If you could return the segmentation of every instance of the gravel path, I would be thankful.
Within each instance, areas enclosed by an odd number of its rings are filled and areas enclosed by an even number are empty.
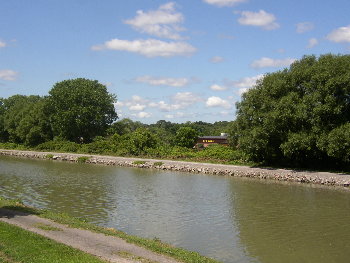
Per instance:
[[[262,179],[269,179],[273,180],[295,182],[316,184],[320,185],[350,187],[350,174],[323,172],[300,171],[284,169],[262,168],[243,166],[216,164],[189,162],[166,160],[151,159],[131,158],[109,156],[82,154],[64,153],[44,152],[9,150],[0,150],[0,155],[6,155],[29,158],[50,159],[60,161],[77,162],[80,157],[88,157],[86,163],[121,166],[130,167],[149,168],[163,170],[208,174],[242,177],[248,177]]]
[[[15,225],[22,228],[75,248],[96,256],[101,258],[110,262],[126,263],[143,262],[175,263],[179,263],[179,262],[163,255],[158,254],[133,244],[127,242],[120,238],[112,236],[107,236],[103,234],[91,232],[87,230],[72,228],[59,224],[48,219],[41,218],[37,216],[17,211],[0,208],[0,221]]]

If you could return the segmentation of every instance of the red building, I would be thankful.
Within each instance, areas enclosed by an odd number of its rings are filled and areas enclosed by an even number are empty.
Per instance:
[[[211,144],[218,144],[226,146],[228,145],[228,136],[225,134],[220,135],[222,136],[206,136],[198,137],[196,145],[197,148],[206,147]]]

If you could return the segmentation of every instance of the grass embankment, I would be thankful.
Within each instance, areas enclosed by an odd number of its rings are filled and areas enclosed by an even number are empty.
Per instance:
[[[165,243],[164,243],[157,239],[151,240],[134,236],[128,235],[126,233],[110,228],[105,228],[94,225],[80,219],[71,217],[69,215],[56,213],[46,210],[40,210],[23,205],[20,201],[4,199],[0,197],[0,208],[10,209],[29,213],[41,217],[50,219],[58,223],[64,224],[74,228],[78,228],[100,233],[107,235],[120,237],[128,242],[144,247],[152,251],[169,256],[186,263],[218,263],[218,261],[202,256],[195,252],[188,251],[181,248],[177,248]],[[26,247],[26,239],[25,235],[13,235],[14,240],[13,243],[8,241],[9,247],[3,244],[1,237],[0,238],[0,260],[2,255],[8,256],[12,261],[8,260],[4,257],[5,262],[16,262],[20,261],[25,262],[105,262],[103,261],[90,261],[86,260],[70,261],[61,260],[41,261],[34,261],[17,259],[16,243],[24,243],[21,245]],[[43,238],[40,238],[34,234],[32,239],[34,240],[38,237],[38,240],[33,242],[39,244]],[[61,253],[55,252],[57,248],[53,248],[51,253],[59,255]],[[42,246],[50,246],[49,244],[45,244]],[[33,248],[33,252],[38,251]],[[65,254],[69,252],[61,252]]]
[[[0,262],[15,263],[25,262],[46,263],[58,262],[75,263],[81,262],[92,263],[98,263],[107,262],[68,246],[56,242],[49,239],[6,223],[0,221]]]
[[[45,152],[70,153],[106,155],[112,156],[138,158],[145,158],[171,160],[186,161],[221,164],[244,165],[258,165],[260,164],[250,162],[247,157],[241,152],[230,147],[214,144],[209,147],[199,150],[190,148],[175,146],[167,146],[155,148],[148,148],[138,153],[134,153],[123,147],[113,147],[113,142],[106,139],[84,144],[78,144],[73,142],[61,141],[51,141],[32,147],[23,144],[9,143],[0,143],[0,149],[21,150],[25,150]]]

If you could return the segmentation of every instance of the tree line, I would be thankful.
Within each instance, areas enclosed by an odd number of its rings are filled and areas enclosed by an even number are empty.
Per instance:
[[[128,119],[119,120],[113,104],[116,100],[116,96],[108,93],[106,87],[94,80],[80,79],[67,80],[56,83],[47,97],[15,95],[5,99],[0,99],[0,139],[3,147],[29,147],[40,150],[48,150],[111,154],[125,156],[143,156],[161,158],[176,158],[202,160],[214,160],[233,163],[250,163],[305,168],[349,169],[350,160],[350,56],[326,54],[319,56],[305,56],[286,69],[267,74],[257,82],[255,86],[243,94],[241,101],[237,103],[236,120],[211,123],[201,122],[188,122],[180,124],[162,120],[152,124],[146,124]],[[201,135],[220,135],[221,131],[229,134],[230,147],[214,145],[201,151],[193,149],[197,137]]]
[[[199,135],[218,135],[222,132],[228,132],[233,122],[223,121],[213,123],[199,122],[188,122],[180,124],[162,120],[152,124],[146,124],[126,118],[119,121],[114,108],[116,96],[108,93],[106,87],[94,80],[79,78],[78,79],[66,80],[56,83],[50,91],[48,96],[33,96],[15,95],[5,99],[0,99],[0,139],[3,148],[22,148],[40,150],[78,152],[85,153],[108,154],[123,156],[139,156],[163,158],[180,158],[215,159],[225,161],[231,160],[233,149],[217,146],[200,153],[193,149]]]

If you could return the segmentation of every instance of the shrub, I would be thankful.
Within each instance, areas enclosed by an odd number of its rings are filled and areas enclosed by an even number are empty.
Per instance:
[[[154,161],[153,166],[157,167],[158,165],[158,167],[163,165],[165,163],[161,162],[155,162]]]
[[[146,163],[146,161],[136,160],[138,161],[134,161],[133,164],[137,165],[141,165]]]
[[[52,159],[53,158],[53,154],[47,154],[46,157],[48,159]]]
[[[77,158],[77,162],[81,163],[85,163],[91,158],[87,156],[81,156]]]

